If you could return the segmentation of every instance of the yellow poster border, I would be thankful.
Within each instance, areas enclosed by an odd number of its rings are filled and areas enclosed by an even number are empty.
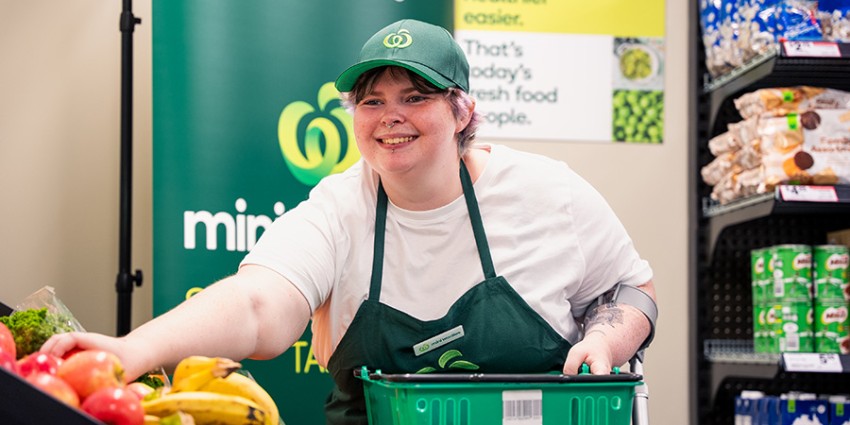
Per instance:
[[[526,32],[580,34],[604,34],[619,37],[665,37],[665,0],[605,0],[587,1],[565,0],[457,0],[455,4],[455,30],[486,30],[512,32]]]

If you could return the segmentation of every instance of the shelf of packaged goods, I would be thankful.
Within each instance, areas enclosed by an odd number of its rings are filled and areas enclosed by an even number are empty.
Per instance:
[[[755,353],[752,340],[723,340],[714,339],[703,341],[704,355],[707,361],[719,363],[777,365],[781,359],[779,353]]]
[[[788,372],[832,373],[850,374],[850,355],[846,354],[806,353],[783,353],[780,360],[780,365],[782,369]]]
[[[718,363],[737,364],[777,365],[786,372],[823,373],[850,373],[850,355],[833,353],[755,353],[752,340],[729,340],[715,339],[704,341],[703,345],[705,358],[710,362]]]
[[[703,94],[710,96],[709,129],[717,129],[716,124],[718,113],[721,109],[735,109],[731,103],[737,95],[760,88],[773,87],[784,87],[802,85],[833,88],[843,90],[850,90],[850,48],[849,43],[830,43],[835,46],[836,55],[827,57],[823,56],[797,56],[790,54],[792,42],[786,42],[781,46],[755,57],[746,63],[726,74],[713,78],[705,76],[703,87]]]
[[[724,205],[717,204],[707,200],[703,201],[703,217],[708,219],[709,234],[707,252],[710,257],[713,253],[716,242],[723,229],[738,224],[773,215],[810,214],[850,214],[850,186],[846,185],[826,186],[805,186],[779,185],[771,192],[737,200]]]

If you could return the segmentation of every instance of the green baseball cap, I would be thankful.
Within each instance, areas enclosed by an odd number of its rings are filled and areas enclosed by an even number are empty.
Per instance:
[[[414,72],[441,89],[455,87],[468,92],[469,86],[469,65],[464,53],[449,31],[442,27],[415,20],[405,19],[386,26],[370,38],[361,49],[357,62],[342,73],[335,82],[335,87],[341,92],[351,91],[358,77],[368,70],[383,66],[399,66]]]

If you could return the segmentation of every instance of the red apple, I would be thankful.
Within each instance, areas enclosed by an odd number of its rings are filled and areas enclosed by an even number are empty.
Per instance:
[[[10,353],[12,358],[16,358],[16,346],[15,342],[14,337],[11,332],[5,324],[0,323],[0,352],[5,352]]]
[[[0,351],[0,368],[3,368],[14,374],[19,374],[18,364],[15,359],[14,354],[4,351]]]
[[[143,425],[144,421],[144,411],[139,398],[133,393],[124,388],[117,387],[109,388],[108,387],[99,389],[90,395],[83,403],[81,409],[107,425]]]
[[[78,347],[75,347],[73,348],[62,355],[62,359],[64,360],[68,359],[72,355],[84,350]]]
[[[121,387],[124,385],[123,376],[123,368],[117,356],[106,351],[96,350],[84,350],[70,356],[60,365],[56,375],[72,386],[83,402],[90,395],[101,388]]]
[[[55,376],[61,363],[61,359],[48,353],[41,353],[37,352],[26,356],[18,361],[19,371],[20,374],[25,377],[36,372],[44,372]]]
[[[36,372],[27,376],[25,379],[34,386],[58,399],[68,405],[76,408],[79,407],[79,398],[71,386],[60,378],[52,374],[41,372]]]
[[[133,382],[126,385],[126,389],[132,393],[136,394],[140,400],[144,400],[145,397],[155,391],[155,389],[149,385],[142,382]]]

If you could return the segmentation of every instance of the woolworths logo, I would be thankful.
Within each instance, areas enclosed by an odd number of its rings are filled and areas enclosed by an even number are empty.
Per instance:
[[[295,101],[286,106],[280,114],[278,125],[278,138],[281,151],[288,169],[297,180],[305,185],[312,186],[319,182],[325,176],[343,171],[356,162],[360,156],[353,138],[353,125],[351,115],[339,104],[339,93],[330,82],[325,84],[319,89],[315,106],[303,101]]]
[[[398,33],[390,33],[383,39],[383,43],[385,47],[390,48],[405,48],[411,45],[413,41],[409,31],[405,29],[401,29]]]

